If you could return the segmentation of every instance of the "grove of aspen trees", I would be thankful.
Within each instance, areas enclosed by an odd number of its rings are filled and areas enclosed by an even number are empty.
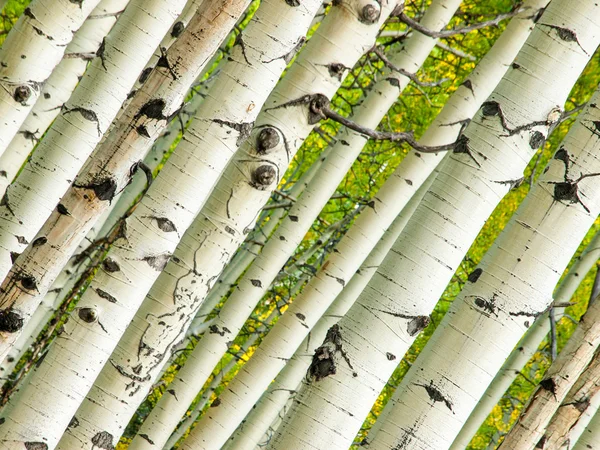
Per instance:
[[[0,0],[0,450],[535,450],[600,450],[600,107],[600,4],[595,0]]]

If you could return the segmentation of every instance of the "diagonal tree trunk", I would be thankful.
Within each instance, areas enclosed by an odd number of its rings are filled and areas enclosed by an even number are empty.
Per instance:
[[[589,125],[600,113],[593,102],[573,127],[545,172],[477,268],[469,277],[469,281],[453,304],[431,339],[394,394],[395,402],[370,447],[376,449],[387,448],[391,445],[438,449],[446,448],[453,440],[492,378],[533,320],[550,306],[552,289],[600,210],[600,192],[597,179],[590,175],[600,170],[600,161],[595,157],[600,141]],[[550,5],[538,24],[547,24],[551,20],[561,20],[552,11],[570,12],[557,2]],[[560,193],[564,186],[572,186],[579,199],[585,198],[585,203],[572,203]],[[578,30],[584,26],[571,23],[563,16],[561,23]],[[596,5],[588,5],[593,15]],[[583,17],[576,13],[570,16]]]
[[[484,222],[513,182],[522,177],[522,172],[530,158],[543,142],[550,128],[560,117],[559,105],[564,104],[573,83],[583,69],[600,38],[598,24],[588,18],[596,17],[598,7],[592,2],[574,4],[563,1],[551,2],[506,75],[459,139],[453,154],[442,167],[432,186],[364,292],[326,340],[322,351],[330,350],[332,355],[315,364],[272,448],[288,448],[292,441],[320,448],[347,448],[385,383],[396,367],[396,359],[406,351],[429,320],[428,316]],[[386,449],[403,442],[411,448],[443,448],[449,446],[459,430],[461,422],[451,413],[427,426],[425,417],[443,408],[432,409],[424,396],[423,412],[404,412],[408,422],[417,417],[419,421],[405,428],[405,433],[395,440],[396,431],[388,434],[395,444],[382,444]],[[563,40],[564,33],[556,30],[571,30],[578,40]],[[557,72],[566,77],[563,82],[548,83]],[[463,368],[453,361],[452,369]],[[459,412],[468,415],[470,409]]]
[[[13,180],[31,152],[46,130],[61,111],[62,106],[67,102],[85,70],[90,59],[95,55],[103,40],[116,21],[119,14],[124,10],[130,0],[102,0],[89,16],[82,26],[73,37],[73,41],[68,46],[62,59],[43,86],[41,94],[25,120],[0,157],[0,196],[4,195],[7,187]]]
[[[19,315],[23,324],[27,322],[54,281],[100,215],[108,209],[117,192],[127,186],[141,159],[166,125],[170,116],[179,108],[189,88],[248,4],[249,0],[219,0],[199,9],[189,27],[165,55],[166,62],[153,71],[141,89],[137,91],[127,107],[61,200],[34,240],[16,261],[1,288],[0,303],[5,314]],[[0,346],[0,356],[3,357],[19,336],[20,329],[2,332],[4,339]],[[29,280],[29,289],[21,282],[25,277]]]
[[[600,387],[600,360],[594,356],[600,345],[600,302],[594,300],[584,315],[575,331],[557,358],[552,364],[510,431],[505,437],[499,449],[521,450],[537,448],[544,449],[555,449],[566,443],[560,438],[565,436],[570,424],[574,423],[588,400]],[[583,119],[585,126],[600,118],[600,112],[590,113]],[[598,142],[585,143],[596,151],[600,146]],[[568,394],[572,394],[563,408],[559,407]],[[575,149],[569,158],[579,158]],[[554,415],[556,419],[547,431],[546,429]],[[594,96],[591,101],[600,101],[600,94]],[[595,198],[593,190],[591,196],[587,193],[586,198]],[[569,392],[577,384],[573,392]],[[572,148],[564,144],[567,149]],[[590,390],[590,395],[585,394]],[[597,193],[599,188],[595,186]],[[596,168],[600,169],[599,163]],[[589,168],[584,166],[585,171]]]
[[[5,278],[15,257],[26,248],[49,216],[115,117],[144,65],[185,4],[185,0],[132,0],[104,41],[103,45],[70,98],[23,170],[15,182],[9,186],[0,204],[0,277]]]
[[[59,425],[47,424],[54,437],[62,430],[60,426],[65,425],[90,387],[154,281],[165,266],[178,241],[197,213],[227,161],[247,135],[252,121],[291,57],[295,52],[318,5],[316,0],[301,5],[283,3],[278,1],[263,2],[268,19],[258,13],[240,38],[235,50],[196,117],[195,122],[135,210],[125,223],[119,238],[80,301],[64,331],[70,338],[57,340],[30,378],[30,383],[20,394],[25,400],[11,405],[11,420],[7,420],[2,428],[13,433],[19,419],[50,414],[39,407],[32,411],[28,397],[50,396],[47,407],[62,411],[55,418]],[[129,419],[128,409],[119,403],[123,414],[108,413],[97,417],[85,427],[81,418],[81,430],[99,426],[98,434],[111,435],[107,428],[114,427],[113,434],[120,434],[120,426]],[[241,14],[241,3],[229,2],[227,11],[218,20]],[[50,383],[69,385],[69,390],[48,391],[43,388]],[[125,395],[132,404],[140,399],[129,397],[129,390]],[[117,374],[121,379],[130,378]]]
[[[142,372],[153,369],[157,356],[164,355],[193,316],[211,284],[254,223],[260,210],[283,175],[287,166],[320,117],[312,112],[326,98],[331,98],[341,84],[344,74],[373,44],[380,27],[394,8],[396,2],[385,2],[382,6],[370,0],[353,0],[336,4],[267,102],[266,107],[257,120],[254,137],[246,142],[217,185],[212,196],[184,237],[170,264],[160,277],[140,311],[126,337],[111,360],[116,366],[136,367],[129,361],[141,342],[157,350],[151,355],[143,355],[134,360],[144,368]],[[211,325],[212,332],[204,335],[202,341],[218,343],[218,346],[199,344],[170,386],[175,395],[163,396],[129,448],[156,448],[162,445],[227,349],[227,342],[235,337],[237,330],[220,328],[220,323]],[[170,315],[175,307],[179,312],[184,306],[187,313],[182,321],[174,316],[175,324],[167,324],[171,329],[149,321],[151,317]],[[227,440],[225,432],[212,437],[217,442]],[[129,380],[115,378],[116,373],[112,378],[115,384],[125,385]],[[264,174],[265,181],[261,185],[259,174]],[[171,300],[174,292],[177,301]],[[105,391],[107,387],[103,386],[98,390]]]
[[[382,261],[420,201],[435,177],[434,172],[415,194],[410,201],[371,252],[361,267],[327,310],[304,340],[295,353],[241,424],[226,446],[226,450],[251,450],[258,446],[263,447],[269,442],[276,430],[272,426],[285,409],[296,392],[312,361],[312,357],[315,349],[325,337],[327,330],[348,311],[364,287],[363,278],[369,279]]]
[[[598,397],[594,398],[596,405],[595,415],[592,411],[593,416],[584,431],[571,448],[574,450],[596,450],[600,449],[600,414],[597,408],[598,404]]]
[[[452,445],[451,450],[461,450],[467,447],[481,425],[491,412],[493,407],[497,404],[520,372],[521,368],[528,362],[538,349],[540,344],[550,331],[549,314],[545,313],[538,317],[498,372],[457,436]],[[555,305],[568,303],[588,272],[595,266],[600,256],[600,232],[598,232],[580,256],[575,261],[553,296]],[[563,311],[561,307],[556,311],[555,320],[559,320]]]
[[[572,436],[571,432],[578,426],[580,421],[586,421],[586,415],[592,407],[593,399],[600,394],[600,359],[596,350],[593,359],[576,381],[548,423],[539,442],[538,448],[548,449],[571,448],[579,436]],[[548,413],[551,414],[553,408],[548,408]],[[593,407],[595,411],[598,406],[597,402]],[[564,349],[569,350],[569,343]],[[550,369],[553,374],[557,372]],[[573,376],[571,371],[568,376]],[[534,402],[539,399],[535,398]]]
[[[79,29],[89,14],[99,2],[99,0],[78,1],[62,0],[33,0],[9,33],[0,50],[0,155],[4,152],[40,96],[42,86],[62,59],[66,47],[73,38],[73,34]],[[56,20],[57,14],[62,20]]]

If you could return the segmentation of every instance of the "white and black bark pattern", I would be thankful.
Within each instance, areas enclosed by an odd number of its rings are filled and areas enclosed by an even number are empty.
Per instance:
[[[524,167],[542,143],[550,127],[560,117],[560,105],[564,104],[572,85],[584,67],[600,39],[598,24],[589,18],[597,17],[598,9],[593,2],[577,3],[557,1],[550,4],[504,78],[461,136],[453,153],[441,167],[435,181],[368,286],[348,313],[339,323],[339,349],[322,364],[333,363],[328,377],[319,376],[319,364],[302,388],[282,432],[274,441],[273,448],[286,448],[292,441],[329,449],[334,443],[341,448],[347,447],[401,357],[428,322],[430,313],[480,228],[513,182],[521,178]],[[396,443],[402,448],[448,448],[461,426],[447,407],[449,418],[431,421],[431,428],[418,426],[425,415],[411,410],[404,415],[410,425]],[[428,414],[446,406],[443,401],[432,409],[431,403],[422,403]],[[423,389],[426,402],[428,392],[433,392],[428,380]],[[463,367],[453,359],[452,369]],[[421,428],[426,437],[418,438]],[[387,449],[396,444],[384,443]]]
[[[469,277],[469,281],[394,395],[396,401],[370,447],[378,449],[391,447],[445,449],[454,439],[480,397],[524,332],[534,319],[545,311],[552,300],[552,290],[581,240],[593,222],[600,209],[600,190],[597,178],[584,176],[600,170],[600,161],[595,154],[600,144],[600,136],[594,124],[600,113],[595,103],[600,96],[596,95],[589,107],[568,135],[546,171],[477,268]],[[591,4],[575,13],[560,2],[552,2],[540,20],[540,24],[559,19],[555,12],[566,13],[560,21],[580,33],[598,26],[592,23],[570,22],[569,18],[585,18],[596,17],[598,6]],[[395,311],[384,307],[379,309],[405,314],[413,300],[398,302]],[[395,325],[407,327],[409,322],[405,319]],[[458,221],[464,233],[466,220]],[[445,226],[445,238],[453,236]],[[396,248],[406,254],[408,246]],[[495,154],[488,151],[484,155],[490,159]],[[471,201],[469,207],[473,212],[475,203]],[[521,58],[516,62],[528,67]],[[553,382],[549,378],[548,385],[552,389]],[[369,304],[360,302],[366,309]],[[431,299],[427,307],[433,307]],[[420,308],[416,312],[426,312]]]
[[[346,174],[367,142],[368,137],[344,128],[338,135],[329,155],[320,165],[319,173],[309,184],[301,196],[294,204],[273,235],[266,243],[261,252],[239,282],[218,316],[218,327],[231,330],[231,336],[212,336],[204,339],[202,345],[206,345],[213,353],[215,348],[227,349],[226,342],[240,330],[249,314],[267,291],[290,256],[299,245],[316,218]],[[368,128],[375,128],[397,99],[410,80],[406,77],[397,73],[387,72],[366,97],[354,110],[354,120]],[[417,72],[435,45],[435,40],[416,32],[389,58],[395,66],[411,73]],[[427,11],[422,23],[426,27],[436,30],[442,30],[448,23],[462,0],[446,0],[434,2]],[[439,160],[441,156],[433,156],[433,160]],[[217,340],[223,341],[217,344]]]
[[[145,368],[152,368],[154,357],[168,350],[171,342],[181,339],[182,328],[186,327],[217,276],[253,225],[261,209],[283,175],[291,159],[320,118],[320,108],[335,94],[345,74],[374,43],[380,27],[396,4],[386,3],[382,6],[370,0],[353,0],[339,3],[332,10],[266,103],[251,136],[227,169],[206,205],[184,237],[171,262],[161,276],[140,311],[117,356],[113,355],[116,364],[131,366],[127,361],[142,342],[154,336],[151,346],[158,349],[152,357],[135,360]],[[161,447],[222,356],[253,309],[255,304],[240,309],[224,306],[219,315],[169,387],[175,394],[163,396],[132,443],[131,448],[152,448]],[[171,315],[173,308],[188,312],[181,319],[178,315],[168,326],[157,326],[149,322],[148,317]],[[211,444],[216,448],[229,437],[224,428],[222,433],[211,436]],[[146,335],[134,330],[148,328]]]
[[[598,403],[593,404],[594,399],[600,395],[600,359],[597,352],[593,359],[581,374],[572,387],[546,426],[537,448],[548,449],[571,448],[579,437],[571,435],[574,429],[590,418],[590,409],[597,410]],[[554,408],[549,408],[547,412],[552,413],[557,404],[552,401],[548,404],[553,403]],[[558,374],[555,370],[550,370],[549,376]],[[546,425],[545,421],[538,420],[537,424]],[[575,375],[572,371],[568,372],[569,377]],[[572,353],[567,352],[569,357],[573,356]],[[558,375],[564,378],[566,373]],[[568,350],[569,343],[567,343],[566,350]],[[587,321],[587,312],[584,317]],[[560,355],[555,362],[559,361]]]
[[[574,450],[596,450],[600,449],[600,410],[597,408],[600,403],[597,395],[593,401],[595,404],[595,410],[590,412],[593,416],[585,429],[576,441],[571,443],[571,448]]]
[[[84,72],[89,61],[96,53],[104,38],[116,21],[118,16],[128,4],[129,0],[102,0],[92,12],[84,23],[74,36],[72,42],[68,45],[63,58],[43,85],[41,94],[25,120],[0,157],[0,196],[4,194],[8,185],[12,182],[24,162],[46,130],[61,111],[63,104],[68,100]]]
[[[599,387],[596,383],[600,369],[599,361],[594,361],[594,355],[600,344],[600,302],[593,302],[581,319],[576,329],[561,352],[553,362],[527,403],[520,416],[498,448],[513,450],[523,450],[536,448],[545,449],[557,449],[565,443],[560,441],[564,424],[554,423],[554,427],[547,429],[552,418],[573,387],[578,384],[575,392],[568,405],[560,409],[567,417],[558,417],[558,421],[569,420],[569,411],[580,414],[578,407],[584,407],[588,400],[585,396],[585,390],[597,391]],[[588,114],[589,126],[598,121],[600,113]],[[578,380],[586,372],[584,378],[591,375],[590,383],[586,386],[585,378],[580,385]],[[588,144],[596,152],[600,146],[597,141]],[[587,197],[597,201],[600,195],[590,196],[588,191]],[[598,183],[589,190],[600,192]],[[579,161],[585,161],[585,155],[574,155],[574,157],[580,157]],[[582,146],[587,144],[582,140],[573,144]],[[596,95],[593,101],[600,101],[600,95]],[[600,164],[596,163],[592,168],[599,169]],[[577,196],[583,196],[585,192],[577,192]],[[552,243],[555,250],[559,243]],[[594,210],[600,213],[600,206]],[[563,230],[567,231],[569,227],[565,226]]]
[[[506,360],[473,410],[452,445],[451,450],[462,450],[467,447],[475,434],[494,407],[500,400],[517,376],[519,372],[537,351],[541,343],[546,337],[550,330],[549,314],[547,312],[537,318],[508,358]],[[570,300],[588,272],[593,268],[600,257],[600,231],[594,237],[583,252],[570,267],[569,271],[554,294],[554,305],[567,304]],[[563,314],[564,309],[555,307],[555,318],[557,322]]]
[[[68,0],[33,0],[9,33],[0,50],[0,155],[5,150],[35,104],[40,95],[43,84],[49,77],[62,58],[66,47],[72,40],[74,34],[84,22],[86,18],[99,2],[99,0],[72,1]]]
[[[30,377],[31,381],[21,395],[22,399],[50,398],[42,403],[63,413],[56,418],[60,425],[51,426],[54,434],[66,418],[70,418],[77,408],[119,340],[147,292],[167,263],[177,243],[197,213],[228,160],[247,135],[251,125],[272,87],[276,84],[288,61],[287,56],[295,52],[318,5],[316,1],[303,5],[291,5],[278,1],[264,2],[263,9],[268,14],[268,18],[257,12],[232,54],[180,144],[133,213],[121,228],[122,234],[110,251],[108,257],[80,301],[64,331],[68,339],[59,338]],[[11,416],[2,426],[13,434],[24,432],[17,428],[21,417],[31,417],[35,423],[37,417],[47,413],[40,407],[30,411],[31,402],[25,400],[11,406]],[[113,415],[114,433],[118,434],[125,415],[116,417],[111,409],[107,414]],[[138,378],[136,372],[120,374],[117,367],[114,375],[128,382]],[[70,386],[68,390],[47,390],[46,386],[52,383]],[[224,14],[231,15],[241,4],[231,1]],[[119,409],[126,413],[124,405],[119,404]],[[289,30],[302,30],[294,34]],[[125,393],[128,399],[131,391]]]
[[[97,145],[115,117],[144,65],[185,4],[185,0],[132,0],[104,41],[69,101],[63,105],[61,112],[15,182],[8,187],[0,203],[0,277],[5,277],[11,267],[14,256],[23,251],[50,215],[62,196],[67,190],[88,157]]]
[[[116,121],[54,210],[33,241],[17,259],[0,288],[0,311],[9,311],[20,316],[26,323],[83,238],[91,229],[97,220],[110,206],[116,195],[127,186],[135,172],[142,167],[151,179],[150,170],[139,163],[148,151],[152,143],[169,122],[169,118],[178,111],[189,88],[247,6],[250,0],[220,0],[207,3],[201,7],[179,39],[164,55],[162,61],[151,74]],[[0,345],[0,357],[4,356],[19,335],[19,329],[13,332],[2,330],[3,341]],[[28,276],[35,288],[28,289],[19,281]]]
[[[292,358],[269,386],[267,390],[245,418],[227,444],[227,450],[252,450],[258,445],[266,445],[276,430],[272,426],[278,417],[285,416],[283,412],[290,400],[294,396],[312,361],[315,350],[325,338],[328,329],[340,319],[347,312],[364,288],[402,230],[431,183],[435,176],[435,171],[415,194],[368,256],[349,282],[300,345]]]

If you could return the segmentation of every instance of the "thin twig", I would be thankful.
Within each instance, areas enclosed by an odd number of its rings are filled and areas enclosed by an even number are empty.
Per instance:
[[[379,47],[376,45],[372,48],[372,52],[377,55],[386,66],[392,70],[408,78],[416,84],[423,87],[430,87],[439,86],[443,83],[450,80],[448,78],[444,78],[437,82],[424,82],[420,80],[416,75],[405,70],[395,65],[390,61]]]

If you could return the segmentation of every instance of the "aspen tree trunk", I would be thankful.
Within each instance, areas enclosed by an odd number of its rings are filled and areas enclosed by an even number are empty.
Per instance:
[[[540,344],[550,331],[549,316],[547,312],[538,317],[502,366],[498,372],[457,436],[452,445],[451,450],[461,450],[467,447],[469,443],[479,428],[513,382],[522,368],[528,362],[538,349]],[[591,241],[581,255],[575,261],[567,274],[554,294],[554,304],[568,303],[588,272],[593,268],[600,257],[600,232],[598,232]],[[558,309],[555,319],[558,321],[564,310]]]
[[[573,450],[596,450],[600,449],[600,410],[596,409],[595,413],[587,426],[584,431],[572,447]],[[597,401],[597,398],[594,399]]]
[[[600,405],[600,392],[596,392],[596,394],[590,399],[588,407],[574,425],[568,432],[568,436],[566,440],[569,442],[569,448],[574,448],[576,444],[588,428],[592,420]]]
[[[242,274],[254,260],[257,256],[265,242],[271,237],[274,230],[279,226],[281,219],[285,216],[288,211],[284,208],[280,208],[268,215],[268,221],[264,222],[259,229],[255,229],[251,237],[255,243],[248,243],[239,249],[227,265],[217,281],[211,289],[199,310],[195,321],[200,321],[212,312],[215,307],[236,283]],[[313,163],[292,186],[287,193],[288,196],[297,199],[301,196],[304,190],[319,171],[320,165],[331,152],[332,147],[328,146],[321,154],[318,160]],[[263,222],[259,219],[257,223]]]
[[[310,328],[318,319],[333,300],[328,296],[336,295],[358,267],[364,258],[399,212],[396,208],[405,186],[409,186],[403,172],[396,172],[380,191],[376,197],[376,208],[367,210],[359,217],[354,225],[338,246],[336,254],[332,255],[328,263],[308,285],[256,351],[249,363],[244,366],[233,381],[230,389],[223,394],[219,408],[211,411],[211,416],[202,418],[199,425],[192,434],[209,439],[214,435],[215,428],[236,425],[243,415],[252,405],[298,347]],[[431,131],[425,142],[435,144],[452,142],[458,132],[458,127],[446,135],[448,128],[441,124],[457,122],[454,120],[449,122],[441,121],[437,130]],[[461,114],[477,109],[477,105],[469,107],[470,101],[465,101]],[[425,160],[415,156],[413,161]],[[419,175],[419,170],[414,170],[415,175]],[[473,99],[471,95],[462,98]],[[420,162],[412,162],[417,167]],[[280,342],[287,342],[284,347]]]
[[[331,152],[320,165],[319,173],[308,185],[300,198],[294,204],[273,235],[266,243],[261,252],[238,283],[218,317],[217,324],[221,329],[226,328],[237,334],[256,305],[265,294],[290,256],[300,244],[316,218],[346,174],[368,140],[365,136],[347,129],[342,129],[337,136]],[[354,120],[368,128],[375,128],[397,99],[410,80],[402,75],[388,72],[354,111],[355,115]],[[435,45],[435,40],[416,32],[391,59],[395,65],[408,72],[417,72]],[[423,20],[423,25],[434,30],[440,30],[448,24],[461,0],[446,0],[436,2],[429,8]],[[213,352],[219,347],[223,353],[231,336],[227,334],[223,336],[213,335],[204,338],[200,344]],[[435,155],[432,159],[437,160],[441,159],[441,155]],[[208,361],[205,356],[201,360]]]
[[[73,38],[74,33],[80,28],[86,18],[99,2],[99,0],[73,1],[66,0],[33,0],[9,33],[0,50],[0,155],[6,149],[40,96],[42,86],[62,58],[66,47]]]
[[[41,422],[38,417],[51,414],[40,406],[31,409],[35,399],[54,411],[58,409],[62,413],[53,415],[54,423],[47,423],[54,440],[61,426],[66,425],[102,368],[150,287],[166,264],[178,241],[197,213],[228,159],[248,134],[251,124],[271,89],[275,85],[289,60],[289,56],[295,52],[318,5],[315,0],[303,5],[290,5],[278,1],[267,2],[268,20],[259,14],[247,28],[213,88],[177,150],[169,159],[143,199],[125,223],[124,232],[110,251],[107,259],[82,297],[64,332],[70,339],[58,339],[30,378],[30,383],[20,394],[23,401],[10,405],[11,417],[2,425],[9,437],[25,434],[29,429],[27,421]],[[87,433],[91,427],[102,426],[104,421],[118,434],[129,408],[119,403],[119,408],[94,417],[92,424],[79,417],[78,433]],[[113,368],[119,381],[128,380],[120,388],[138,376],[127,366]],[[45,389],[46,385],[59,384],[69,387],[59,391]],[[224,16],[233,15],[240,3],[233,3]],[[132,402],[140,401],[127,391],[124,396]],[[103,427],[97,431],[104,436],[113,435]],[[143,354],[154,361],[159,356]],[[150,330],[146,337],[154,339]],[[119,368],[126,374],[120,375]]]
[[[267,390],[245,418],[227,444],[226,449],[231,450],[253,449],[258,446],[262,447],[266,445],[276,430],[272,426],[285,409],[290,400],[294,395],[311,363],[315,348],[319,346],[325,336],[328,329],[343,316],[352,305],[364,287],[362,283],[363,277],[369,279],[395,241],[433,180],[435,172],[421,187],[386,232],[382,238],[371,252],[361,267],[331,305],[299,347],[292,358],[269,386]]]
[[[0,196],[4,195],[7,187],[13,180],[28,156],[51,123],[59,114],[63,105],[68,100],[84,72],[90,59],[95,55],[103,40],[116,21],[119,14],[124,10],[130,0],[102,0],[92,12],[73,38],[66,50],[63,58],[43,85],[41,94],[25,120],[0,157]]]
[[[163,316],[174,307],[179,313],[184,303],[188,312],[184,320],[191,320],[214,279],[252,226],[260,210],[283,175],[289,162],[320,117],[319,106],[334,95],[341,83],[344,75],[374,43],[379,29],[394,8],[396,2],[385,2],[381,5],[371,0],[342,1],[330,12],[267,102],[264,110],[258,118],[254,133],[229,166],[206,205],[184,237],[172,260],[155,285],[126,338],[119,347],[119,355],[112,358],[127,366],[131,355],[146,338],[133,330],[147,327],[148,317]],[[211,333],[205,334],[169,387],[175,394],[162,397],[131,444],[130,449],[161,447],[218,362],[254,307],[239,311],[229,306],[228,301],[211,327]],[[173,337],[156,339],[151,346],[162,350],[154,352],[159,355],[168,350],[171,341],[176,341],[179,328],[187,324],[178,322],[178,328],[173,327]],[[216,448],[228,438],[227,430],[210,437]],[[230,315],[243,318],[239,328],[230,327]],[[152,325],[151,333],[162,337],[164,327]],[[154,357],[135,360],[146,367],[153,363]],[[183,284],[177,280],[186,278],[185,293],[192,301],[183,297]],[[173,291],[181,302],[172,302]],[[128,380],[116,380],[124,385]]]
[[[551,302],[551,289],[568,263],[580,240],[592,224],[600,206],[597,179],[580,175],[598,171],[600,162],[593,155],[599,145],[598,140],[587,124],[600,113],[595,107],[590,107],[573,128],[548,168],[475,271],[469,277],[469,281],[394,395],[398,399],[369,447],[376,449],[388,448],[392,445],[408,448],[442,449],[449,446],[486,388],[522,335],[536,317],[542,314]],[[576,61],[564,48],[568,43],[544,32],[540,33],[541,29],[557,21],[580,36],[584,29],[590,32],[590,43],[595,45],[597,24],[587,23],[587,17],[596,17],[598,5],[592,4],[564,5],[560,1],[550,3],[532,35],[530,43],[549,59],[561,54],[560,61]],[[502,118],[502,129],[515,128],[505,121],[511,96],[505,96],[501,103],[493,103],[506,88],[515,68],[507,76],[473,123],[478,125],[484,121],[490,131],[498,118]],[[523,154],[520,162],[522,170],[534,133],[541,128],[528,126],[526,136],[516,148]],[[504,180],[506,175],[487,169],[485,179],[481,174],[478,182],[492,189],[494,180]],[[410,315],[414,314],[405,301],[398,301],[393,308],[383,305],[377,310]],[[463,170],[462,181],[477,193],[485,192],[483,188],[475,188],[473,171]],[[447,191],[435,190],[437,180],[445,179],[451,164],[445,164],[430,191],[443,196]],[[468,202],[470,217],[476,218],[481,207],[473,200]],[[498,161],[498,153],[485,149],[479,156],[485,155],[488,161]],[[522,54],[514,61],[522,68],[530,67],[531,62]],[[571,203],[572,196],[562,194],[564,187],[572,188],[578,200]],[[546,98],[556,104],[562,99],[546,97],[549,85],[536,99]],[[460,224],[463,237],[469,219],[451,219]],[[480,130],[470,133],[466,133],[471,142],[483,136]],[[403,336],[406,346],[390,341],[404,351],[412,339]],[[442,260],[454,270],[457,253],[454,260],[449,258]],[[395,324],[410,333],[406,319]],[[357,303],[369,309],[374,307],[361,297]],[[462,251],[460,238],[453,238],[450,242]],[[347,355],[357,371],[359,361]],[[454,236],[446,224],[444,237]],[[501,141],[505,146],[514,139],[503,137]],[[348,314],[340,323],[340,328],[347,325]],[[495,145],[496,139],[488,134],[487,141]],[[490,115],[489,105],[493,105],[497,115]],[[557,39],[547,47],[543,41]],[[532,57],[532,45],[525,50]],[[522,80],[522,87],[528,86],[530,81]],[[416,254],[412,251],[406,255],[414,259]],[[395,249],[406,251],[406,244]],[[569,86],[565,86],[561,95],[565,95]],[[421,306],[415,312],[426,313]],[[441,277],[442,271],[432,271]],[[427,308],[433,307],[431,298]],[[555,85],[551,92],[558,93]],[[446,215],[446,208],[439,213]],[[386,372],[377,376],[386,377]]]
[[[201,399],[187,418],[183,421],[180,424],[164,446],[164,449],[170,449],[182,438],[185,433],[193,424],[197,419],[201,413],[205,403],[204,398],[208,402],[207,394],[211,395],[218,385],[213,379],[210,386],[201,394]],[[281,315],[281,307],[290,301],[289,300],[279,302],[272,312],[263,322],[264,322],[244,344],[242,347],[242,355],[246,353],[249,348],[256,343],[257,339],[268,330],[267,324],[272,324],[273,320]],[[290,298],[295,297],[308,278],[305,274],[295,284],[290,293]],[[219,373],[227,373],[233,368],[228,365]],[[233,364],[237,361],[232,360]]]
[[[572,430],[581,422],[585,420],[586,415],[592,407],[592,401],[600,392],[600,359],[597,351],[592,360],[572,386],[561,405],[557,408],[556,412],[548,423],[539,442],[539,448],[547,449],[572,448],[572,444],[576,443],[577,438],[571,435]],[[552,409],[550,407],[547,412],[552,413]],[[571,372],[567,375],[572,376]],[[597,410],[597,403],[595,407]]]
[[[39,232],[36,238],[18,258],[2,285],[0,299],[5,314],[18,314],[23,323],[27,322],[52,284],[80,243],[102,213],[108,209],[116,194],[127,185],[152,143],[166,126],[169,118],[180,106],[189,87],[221,43],[248,4],[250,0],[218,0],[200,8],[193,20],[177,42],[165,54],[166,62],[158,67],[149,75],[142,88],[135,93],[130,103],[87,163]],[[20,330],[2,330],[4,339],[0,346],[0,358],[4,356],[20,334]],[[23,281],[24,277],[30,281],[26,287]]]
[[[572,84],[584,67],[600,38],[598,25],[587,18],[596,17],[598,7],[592,2],[574,4],[559,1],[551,3],[506,75],[459,139],[453,154],[442,167],[429,191],[367,287],[345,317],[330,332],[320,352],[333,354],[315,362],[309,375],[272,448],[287,448],[294,441],[320,448],[347,448],[373,403],[402,356],[429,320],[428,316],[479,230],[514,180],[520,179],[527,162],[542,143],[550,127],[560,116],[560,105],[564,104]],[[426,414],[439,411],[426,402],[423,413],[403,412],[407,422],[418,416],[418,422],[406,427],[406,434],[382,445],[387,449],[396,444],[408,448],[448,448],[462,424],[450,411],[451,417],[433,421],[431,428],[424,426]],[[570,30],[579,40],[564,40],[556,28]],[[452,362],[453,375],[468,364],[457,364],[458,356]],[[559,72],[566,77],[564,81],[548,82]],[[460,414],[468,415],[468,408]]]
[[[520,450],[537,448],[546,449],[553,449],[563,444],[561,438],[569,428],[567,422],[573,422],[581,413],[577,407],[583,407],[588,398],[585,391],[590,389],[592,396],[600,387],[600,361],[593,361],[594,355],[600,344],[600,302],[594,301],[581,319],[578,326],[561,352],[546,373],[518,419],[504,439],[499,448],[514,450]],[[578,386],[559,416],[553,426],[546,430],[552,418],[571,389],[577,382],[584,372],[588,372],[580,383],[584,386]],[[586,125],[600,118],[600,111],[585,118]],[[600,144],[596,142],[588,146],[598,149]],[[591,101],[600,101],[600,95],[595,95]],[[600,191],[597,185],[591,188]],[[600,163],[596,165],[600,170]],[[564,145],[565,149],[571,148]],[[588,167],[583,167],[587,171]]]
[[[67,190],[89,155],[99,142],[118,112],[138,74],[184,5],[184,0],[167,1],[163,0],[132,0],[104,41],[98,56],[94,59],[79,84],[18,178],[8,188],[0,204],[0,277],[5,277],[12,264],[12,257],[23,251],[52,212],[61,197]]]

